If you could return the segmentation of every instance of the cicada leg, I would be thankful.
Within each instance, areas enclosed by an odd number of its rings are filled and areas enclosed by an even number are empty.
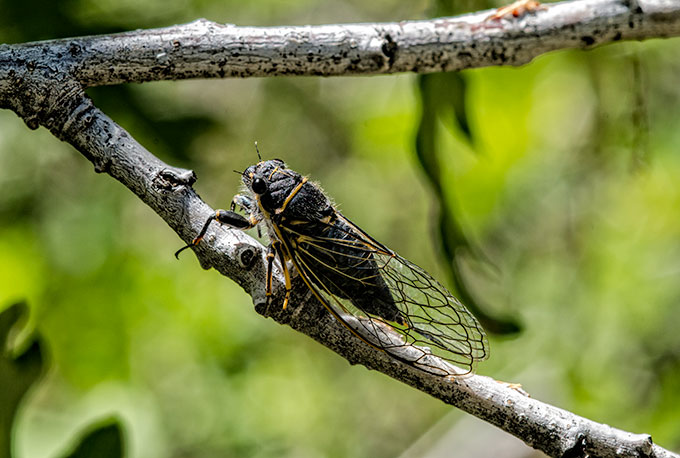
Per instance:
[[[252,215],[256,206],[254,199],[249,196],[245,195],[238,194],[233,197],[230,208],[231,212],[235,210],[237,206],[245,210]],[[262,236],[260,226],[257,226],[258,237],[261,238]]]
[[[253,213],[254,205],[255,207],[255,202],[250,196],[237,194],[233,197],[230,208],[231,211],[234,211],[237,206],[246,210],[250,213]]]
[[[286,261],[282,247],[282,243],[279,241],[273,241],[269,248],[276,253],[279,257],[285,281],[285,295],[282,308],[285,310],[288,305],[292,288],[291,283],[290,273],[287,266]],[[267,297],[271,296],[272,268],[274,253],[271,253],[271,260],[269,259],[270,253],[268,253],[268,264],[267,287]]]
[[[273,244],[270,244],[267,251],[266,258],[267,262],[266,285],[266,306],[268,307],[270,303],[273,292],[272,281],[273,283],[273,264],[276,254]]]
[[[233,211],[229,211],[218,209],[215,213],[209,216],[200,232],[192,241],[192,242],[183,247],[175,253],[175,257],[178,258],[179,253],[188,248],[193,247],[198,245],[205,235],[211,222],[214,220],[238,229],[245,230],[249,229],[255,226],[258,222],[253,216],[249,219]]]

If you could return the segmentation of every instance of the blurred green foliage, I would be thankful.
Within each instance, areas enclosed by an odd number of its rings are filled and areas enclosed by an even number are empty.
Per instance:
[[[107,419],[96,424],[93,429],[85,434],[81,441],[72,452],[65,456],[65,458],[120,458],[124,456],[123,433],[122,429],[118,422],[114,419]]]
[[[7,458],[12,457],[12,430],[13,422],[22,399],[44,371],[43,349],[39,341],[29,336],[23,335],[21,325],[26,324],[28,311],[28,307],[22,303],[16,303],[0,312],[0,407],[0,457]]]
[[[127,433],[123,449],[129,457],[296,456],[395,456],[411,448],[423,434],[430,441],[444,441],[463,426],[458,412],[386,377],[353,366],[307,338],[256,315],[245,292],[213,271],[202,271],[191,255],[177,262],[171,254],[183,243],[147,208],[113,179],[92,173],[92,164],[43,129],[30,132],[12,112],[0,112],[0,308],[22,300],[32,308],[28,327],[39,331],[52,357],[51,370],[23,401],[12,432],[17,458],[65,456],[81,433],[101,418],[118,417]],[[478,368],[480,373],[519,382],[534,396],[602,422],[638,432],[648,432],[665,447],[680,450],[680,158],[680,93],[677,89],[680,55],[679,40],[655,40],[643,43],[622,43],[595,50],[554,52],[522,68],[491,68],[463,72],[464,90],[437,84],[443,101],[457,91],[450,114],[432,119],[442,197],[467,237],[489,258],[468,258],[460,269],[470,290],[495,314],[519,316],[524,331],[512,340],[492,340],[492,358]],[[169,82],[90,90],[96,103],[164,161],[197,170],[199,192],[214,207],[225,207],[240,185],[233,171],[255,162],[254,140],[266,157],[280,157],[321,183],[345,214],[378,239],[447,282],[447,270],[439,263],[436,195],[418,165],[414,147],[423,107],[415,75],[350,78],[294,78]],[[0,0],[0,42],[19,42],[167,25],[204,18],[249,26],[417,19],[433,14],[430,2],[356,1],[243,2],[206,0],[102,1]],[[482,456],[491,426],[480,424],[462,438]]]

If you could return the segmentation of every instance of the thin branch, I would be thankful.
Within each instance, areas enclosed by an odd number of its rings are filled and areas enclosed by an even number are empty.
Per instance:
[[[453,18],[393,24],[338,25],[307,27],[260,28],[221,26],[205,21],[174,27],[115,35],[0,46],[0,107],[12,109],[33,128],[43,125],[59,138],[69,142],[94,164],[95,171],[107,173],[128,187],[186,241],[190,241],[213,210],[191,189],[196,177],[192,171],[172,167],[160,161],[95,106],[83,90],[95,85],[200,77],[259,76],[272,74],[343,75],[407,71],[430,72],[488,65],[524,63],[547,51],[569,47],[587,47],[611,41],[680,35],[680,2],[669,0],[639,1],[634,7],[615,0],[585,0],[557,4],[517,22],[486,22],[489,12]],[[474,376],[447,378],[430,375],[395,360],[358,339],[327,313],[298,278],[295,282],[288,310],[275,306],[265,308],[265,260],[263,247],[247,234],[213,225],[195,252],[204,268],[213,267],[239,284],[251,295],[257,311],[310,336],[350,361],[377,370],[500,427],[551,456],[679,457],[653,443],[649,435],[636,435],[599,424],[531,398],[488,377]],[[282,279],[277,271],[273,285],[280,299]]]
[[[494,65],[521,65],[546,52],[568,48],[589,48],[610,42],[680,36],[680,2],[673,0],[579,0],[545,5],[545,9],[516,20],[488,20],[490,11],[455,17],[393,23],[352,24],[287,27],[246,27],[218,24],[202,19],[188,24],[158,29],[136,31],[108,36],[75,38],[0,47],[0,63],[8,62],[20,52],[24,64],[38,70],[65,69],[85,87],[125,83],[176,79],[289,75],[314,75],[321,76],[394,73],[411,71],[421,73],[450,71]]]

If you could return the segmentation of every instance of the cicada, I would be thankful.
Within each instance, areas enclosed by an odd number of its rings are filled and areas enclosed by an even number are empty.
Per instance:
[[[268,301],[272,294],[273,264],[278,257],[285,281],[286,292],[282,307],[287,308],[290,299],[291,276],[296,271],[313,294],[330,313],[351,332],[368,344],[407,364],[436,375],[457,375],[472,372],[477,362],[488,357],[488,342],[483,329],[471,313],[443,286],[423,269],[405,259],[376,240],[338,211],[319,186],[286,166],[282,160],[272,159],[249,166],[242,174],[244,193],[234,197],[230,210],[217,210],[208,218],[200,232],[192,242],[175,253],[200,243],[212,221],[242,230],[264,226],[271,242],[268,248],[266,289]],[[436,363],[433,354],[465,371]],[[234,211],[237,206],[246,211],[246,217]]]

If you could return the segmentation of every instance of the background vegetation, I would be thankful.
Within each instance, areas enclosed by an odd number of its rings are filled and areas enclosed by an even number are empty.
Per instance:
[[[620,428],[649,433],[664,447],[680,450],[680,138],[679,43],[678,39],[618,44],[595,50],[551,53],[524,67],[471,70],[458,75],[264,79],[170,82],[91,89],[94,102],[164,161],[197,170],[199,192],[208,203],[223,209],[240,186],[236,173],[255,161],[254,140],[266,158],[284,158],[290,166],[320,182],[344,213],[381,241],[422,266],[459,291],[488,314],[506,319],[497,329],[517,332],[491,339],[492,356],[477,372],[521,384],[535,397]],[[213,271],[203,271],[191,254],[176,262],[172,254],[183,242],[137,198],[109,177],[94,174],[90,162],[42,129],[31,132],[13,112],[0,112],[0,310],[22,301],[31,309],[27,327],[41,337],[38,350],[27,332],[12,335],[13,355],[31,355],[31,370],[18,372],[12,360],[0,360],[0,383],[21,391],[45,369],[13,415],[15,395],[0,396],[1,428],[13,427],[15,457],[59,457],[74,451],[82,435],[101,423],[110,440],[118,424],[128,457],[296,456],[435,456],[442,450],[462,456],[529,456],[532,451],[488,426],[379,374],[353,366],[307,338],[256,315],[245,292]],[[0,0],[0,42],[10,43],[163,26],[201,18],[246,25],[283,25],[416,19],[453,11],[449,5],[418,1],[217,1],[213,0],[93,1]],[[6,313],[0,323],[0,336],[14,323]],[[491,6],[470,0],[470,10]]]

